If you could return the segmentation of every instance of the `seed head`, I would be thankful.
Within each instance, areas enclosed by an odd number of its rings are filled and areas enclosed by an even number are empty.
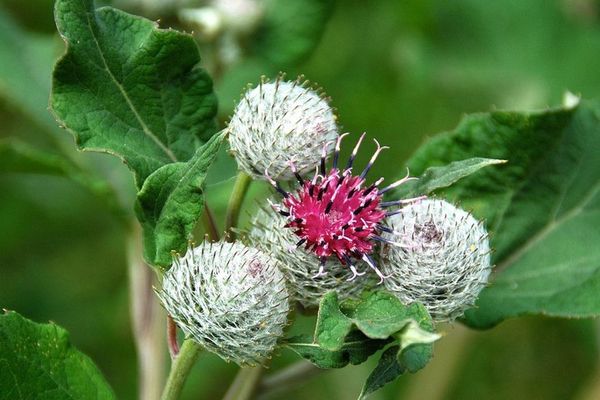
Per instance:
[[[252,222],[252,228],[249,233],[248,238],[252,245],[270,254],[281,262],[282,270],[287,280],[290,291],[290,296],[306,308],[317,307],[323,295],[327,292],[333,290],[337,292],[340,299],[354,298],[372,282],[366,279],[361,279],[358,284],[346,281],[353,276],[348,269],[343,267],[337,259],[331,259],[327,268],[331,272],[312,279],[319,266],[319,259],[302,247],[297,247],[298,237],[289,229],[285,228],[286,219],[271,208],[259,210]]]
[[[382,203],[382,194],[408,180],[408,176],[382,189],[378,187],[383,179],[378,180],[370,185],[366,184],[366,176],[380,152],[387,147],[380,147],[376,140],[377,149],[360,175],[353,175],[352,166],[364,136],[363,134],[356,145],[344,169],[337,168],[341,141],[345,135],[340,136],[337,141],[331,170],[326,170],[327,145],[323,147],[319,169],[311,180],[304,180],[293,163],[289,164],[300,185],[298,189],[291,193],[286,192],[281,185],[270,177],[269,171],[264,171],[267,179],[283,197],[282,205],[275,205],[276,211],[287,218],[286,228],[291,229],[298,239],[297,246],[302,246],[321,260],[317,277],[325,273],[324,269],[327,258],[334,256],[344,266],[348,266],[352,273],[351,280],[365,273],[357,271],[354,260],[363,260],[380,278],[380,284],[385,277],[379,270],[370,254],[374,252],[375,241],[385,241],[379,234],[385,227],[381,224],[387,214],[382,208],[405,203],[416,200],[411,199]]]
[[[315,92],[304,87],[305,83],[298,80],[293,82],[283,81],[280,76],[275,82],[262,82],[256,87],[246,92],[236,107],[228,128],[231,150],[242,170],[255,178],[264,179],[264,171],[268,168],[272,176],[289,181],[293,176],[288,167],[288,161],[293,160],[301,174],[312,169],[319,161],[320,152],[324,145],[329,143],[329,150],[333,150],[333,144],[338,136],[334,113],[327,101]]]
[[[182,330],[205,348],[214,352],[227,361],[231,360],[241,365],[253,365],[262,363],[271,354],[283,332],[289,310],[288,292],[277,261],[258,250],[238,243],[204,243],[193,249],[189,249],[186,255],[176,260],[171,268],[165,273],[162,288],[157,293],[166,310]]]
[[[389,276],[384,283],[386,288],[392,292],[404,303],[420,302],[427,308],[434,320],[441,321],[450,321],[462,315],[464,311],[473,305],[478,295],[486,284],[490,273],[490,250],[487,233],[482,222],[477,221],[473,216],[445,201],[429,199],[421,201],[401,209],[386,222],[393,231],[383,235],[389,241],[381,247],[381,268]]]

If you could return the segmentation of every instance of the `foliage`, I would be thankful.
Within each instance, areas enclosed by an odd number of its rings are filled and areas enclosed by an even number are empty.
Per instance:
[[[171,30],[160,30],[154,22],[107,7],[95,9],[92,0],[58,0],[55,7],[55,16],[58,29],[67,44],[67,52],[58,62],[54,70],[51,106],[59,122],[72,132],[81,149],[106,152],[120,157],[135,174],[137,188],[141,187],[146,178],[166,163],[189,160],[198,145],[207,141],[214,131],[214,117],[216,113],[216,99],[212,91],[212,83],[206,72],[199,66],[200,57],[193,37]]]
[[[346,300],[339,305],[336,292],[330,292],[323,296],[319,309],[316,326],[312,342],[306,337],[294,337],[286,343],[287,347],[321,368],[340,368],[349,364],[356,365],[366,361],[368,357],[380,349],[392,343],[382,354],[379,363],[367,380],[361,394],[361,397],[373,392],[407,371],[414,373],[425,366],[432,356],[432,342],[440,338],[433,332],[433,324],[425,308],[419,304],[405,306],[394,296],[384,291],[365,292],[359,300]]]
[[[199,148],[189,161],[168,164],[160,168],[148,177],[137,196],[136,212],[144,231],[144,249],[145,257],[151,264],[166,267],[171,264],[171,251],[183,253],[191,237],[191,233],[197,219],[204,207],[203,186],[209,167],[214,159],[225,134],[217,134],[203,146]]]
[[[564,87],[575,88],[588,97],[600,96],[594,49],[600,47],[600,30],[569,2],[548,6],[540,0],[512,1],[497,5],[464,0],[453,3],[383,2],[380,8],[338,3],[325,41],[312,61],[304,62],[317,45],[333,12],[332,0],[299,0],[287,2],[269,1],[265,21],[245,45],[243,57],[216,82],[224,118],[244,84],[280,70],[301,71],[324,84],[340,109],[340,120],[349,131],[368,130],[394,149],[393,161],[373,167],[384,176],[404,175],[401,161],[424,135],[452,125],[459,113],[498,104],[530,108],[556,102]],[[132,373],[121,379],[123,369],[134,371],[132,362],[115,350],[128,340],[124,301],[122,226],[112,226],[100,202],[110,203],[118,215],[117,196],[131,200],[128,192],[114,194],[115,180],[130,183],[116,167],[70,152],[47,109],[52,63],[60,43],[36,19],[43,11],[25,12],[12,0],[0,7],[0,119],[3,123],[0,157],[0,187],[0,232],[11,232],[0,241],[3,284],[0,303],[21,305],[37,318],[60,316],[103,366],[118,392],[131,392]],[[456,129],[427,141],[408,162],[411,174],[422,177],[397,189],[394,194],[404,197],[433,193],[459,202],[489,224],[495,249],[496,278],[464,320],[471,327],[488,328],[507,318],[528,314],[567,317],[597,317],[600,257],[597,252],[600,103],[584,100],[579,106],[533,112],[494,112],[467,116]],[[75,136],[79,149],[111,153],[123,160],[135,175],[136,213],[144,228],[146,261],[164,268],[170,264],[172,250],[182,251],[191,237],[207,196],[206,181],[220,182],[209,190],[228,191],[232,164],[214,165],[223,136],[216,133],[217,104],[210,77],[200,66],[200,56],[193,36],[159,28],[156,23],[107,7],[96,9],[89,0],[58,0],[55,20],[69,48],[55,68],[51,104],[56,118]],[[420,369],[431,360],[433,327],[420,305],[406,307],[380,290],[357,301],[339,304],[332,294],[323,299],[314,334],[289,338],[284,345],[323,369],[359,365],[342,373],[347,385],[332,385],[339,375],[297,393],[300,399],[329,389],[331,397],[344,398],[357,394],[356,385],[370,372],[360,396],[385,396],[415,381],[408,376],[389,386],[400,375]],[[467,398],[470,392],[512,396],[516,386],[524,399],[549,370],[547,396],[572,397],[594,366],[593,326],[587,323],[544,321],[529,330],[528,319],[498,327],[511,340],[476,339],[447,394],[451,398]],[[70,345],[65,331],[53,324],[39,325],[9,312],[0,317],[0,397],[13,398],[15,386],[24,394],[85,398],[115,398],[94,364]],[[66,382],[30,378],[30,368],[46,365]],[[62,177],[78,183],[102,200],[82,196],[62,180],[47,180],[46,176]],[[103,302],[93,306],[95,317],[82,321],[75,315],[94,300],[90,292]],[[222,375],[226,369],[208,356],[201,367]],[[205,398],[220,396],[201,373],[193,381],[203,381]],[[587,374],[558,374],[566,362]],[[495,370],[495,364],[511,364],[516,371]],[[77,222],[90,226],[91,234],[73,228]],[[377,352],[381,352],[377,364],[365,362]],[[15,24],[16,17],[28,24],[28,31]],[[511,20],[517,29],[505,30],[505,20]],[[48,8],[49,1],[39,1],[34,8]],[[536,9],[535,24],[527,9]],[[49,352],[36,350],[37,342]]]
[[[67,332],[54,324],[38,324],[24,318],[14,312],[7,312],[0,316],[0,371],[0,399],[10,399],[39,398],[59,400],[69,398],[108,400],[115,399],[114,394],[97,368],[90,359],[71,346]]]
[[[489,168],[444,190],[444,195],[461,202],[463,207],[471,208],[477,216],[486,220],[492,235],[492,244],[496,249],[493,259],[496,275],[493,285],[483,291],[476,308],[467,312],[466,322],[473,326],[482,328],[489,327],[508,317],[534,313],[567,317],[590,317],[600,314],[600,301],[596,294],[600,286],[600,256],[595,253],[599,218],[600,159],[597,155],[600,148],[599,104],[595,102],[584,102],[571,110],[564,108],[534,113],[497,112],[472,116],[465,119],[455,131],[440,135],[423,146],[408,163],[414,172],[424,171],[428,166],[441,165],[477,155],[508,160],[507,164],[499,168]]]

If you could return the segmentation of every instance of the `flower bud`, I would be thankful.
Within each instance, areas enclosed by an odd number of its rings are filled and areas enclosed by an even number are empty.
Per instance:
[[[285,227],[286,219],[272,209],[260,209],[252,222],[252,228],[247,236],[252,245],[270,254],[281,262],[281,269],[287,279],[291,297],[296,300],[305,308],[313,308],[318,306],[322,296],[327,292],[333,290],[337,292],[340,299],[345,299],[355,297],[373,281],[365,278],[355,282],[348,281],[353,275],[348,268],[335,259],[328,260],[327,273],[314,277],[320,266],[320,260],[311,253],[307,251],[301,246],[297,246],[298,238],[291,230]],[[364,269],[368,268],[361,265]]]
[[[278,339],[282,337],[289,310],[288,294],[283,275],[276,260],[256,249],[237,243],[204,243],[193,249],[189,249],[186,255],[176,260],[171,268],[165,273],[162,288],[157,293],[166,310],[182,330],[205,348],[214,352],[227,361],[231,360],[241,365],[255,365],[264,362],[274,350]]]
[[[401,209],[398,213],[387,219],[387,224],[394,232],[384,234],[388,242],[381,247],[381,267],[388,277],[384,282],[387,289],[392,292],[404,303],[420,302],[426,307],[434,320],[441,321],[450,321],[462,315],[464,311],[473,305],[479,293],[487,283],[490,272],[490,250],[487,233],[482,222],[477,221],[472,215],[443,200],[424,200]]]
[[[274,82],[262,82],[256,87],[247,91],[237,106],[228,127],[230,146],[241,170],[257,179],[264,179],[264,172],[268,169],[270,175],[279,179],[288,180],[294,176],[290,168],[289,161],[294,162],[298,171],[302,174],[309,170],[313,170],[320,160],[322,149],[329,142],[328,152],[332,151],[338,134],[335,116],[327,101],[314,91],[307,89],[301,81],[287,82],[279,78]]]

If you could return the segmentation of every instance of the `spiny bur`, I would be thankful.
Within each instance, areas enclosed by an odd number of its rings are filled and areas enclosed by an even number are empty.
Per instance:
[[[231,360],[240,365],[254,365],[264,363],[276,347],[278,339],[282,337],[290,308],[287,288],[277,260],[254,248],[245,246],[240,243],[206,242],[195,248],[190,248],[184,256],[176,259],[171,268],[165,273],[161,289],[157,293],[164,307],[183,332],[205,348],[217,354],[227,361]]]

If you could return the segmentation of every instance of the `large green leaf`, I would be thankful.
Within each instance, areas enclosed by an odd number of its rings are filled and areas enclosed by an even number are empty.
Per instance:
[[[192,230],[203,208],[204,202],[204,181],[209,168],[215,158],[220,145],[224,137],[224,133],[213,136],[208,143],[198,149],[190,161],[167,164],[154,172],[145,182],[137,196],[136,213],[143,227],[144,249],[144,256],[150,264],[163,267],[169,266],[172,261],[171,251],[183,252],[190,238]]]
[[[198,145],[208,140],[214,131],[214,118],[217,106],[210,78],[199,65],[200,57],[192,36],[175,31],[158,29],[156,23],[109,7],[94,9],[93,0],[58,0],[54,6],[57,26],[67,45],[67,52],[58,62],[54,70],[51,105],[58,121],[73,133],[80,149],[111,153],[121,158],[134,173],[138,189],[148,176],[165,164],[190,159]]]
[[[98,369],[88,357],[81,353],[70,344],[67,331],[53,324],[38,324],[24,318],[14,312],[8,312],[0,316],[0,399],[6,400],[21,399],[39,399],[52,400],[75,399],[90,400],[115,399],[114,394]]]
[[[577,108],[559,109],[531,113],[495,112],[467,117],[454,131],[438,136],[424,145],[409,162],[410,170],[417,174],[432,166],[441,165],[471,157],[485,157],[508,160],[507,164],[498,168],[486,168],[474,176],[466,178],[444,191],[444,195],[461,202],[463,207],[472,209],[476,215],[486,219],[496,251],[492,260],[497,266],[492,286],[484,290],[475,308],[466,313],[466,322],[475,327],[489,327],[508,317],[526,314],[542,314],[567,317],[587,317],[600,315],[600,249],[597,245],[600,238],[600,103],[583,101]]]

